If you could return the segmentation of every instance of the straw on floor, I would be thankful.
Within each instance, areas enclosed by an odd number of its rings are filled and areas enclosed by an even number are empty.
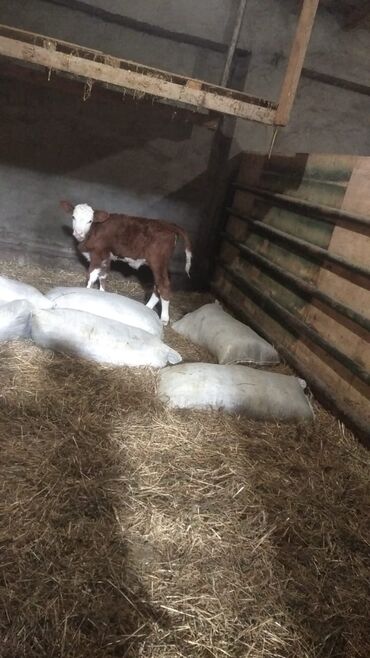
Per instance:
[[[112,369],[41,350],[28,341],[0,345],[1,400],[0,433],[1,520],[0,658],[104,658],[109,656],[155,658],[205,657],[302,658],[363,658],[370,655],[369,615],[370,611],[369,453],[332,417],[315,402],[316,422],[312,428],[258,423],[220,413],[168,412],[155,399],[156,373],[148,369]],[[32,268],[3,267],[1,271],[46,289],[53,284],[81,284],[81,273]],[[169,330],[166,339],[188,359],[212,358]],[[206,299],[199,295],[175,295],[175,316],[199,305]],[[140,298],[140,287],[117,276],[111,280],[110,287]]]

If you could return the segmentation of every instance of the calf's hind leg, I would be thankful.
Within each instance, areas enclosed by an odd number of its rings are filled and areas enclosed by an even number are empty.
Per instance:
[[[164,325],[167,325],[169,321],[169,309],[170,303],[171,289],[169,277],[168,273],[167,268],[162,268],[158,274],[154,273],[156,282],[157,288],[159,292],[161,304],[161,320]]]

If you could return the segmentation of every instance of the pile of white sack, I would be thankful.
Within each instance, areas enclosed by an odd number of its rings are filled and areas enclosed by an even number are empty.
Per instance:
[[[136,300],[112,293],[103,293],[97,290],[81,288],[54,288],[44,295],[31,286],[0,275],[0,340],[31,338],[39,346],[105,364],[120,366],[148,366],[160,368],[168,364],[176,364],[182,360],[180,355],[161,340],[163,330],[161,322],[155,312]]]
[[[206,348],[217,360],[218,364],[200,363],[188,363],[165,369],[159,375],[158,395],[163,402],[172,408],[223,410],[240,414],[259,420],[275,420],[288,422],[313,421],[313,411],[309,401],[304,392],[306,382],[293,376],[274,373],[251,367],[279,364],[279,355],[273,347],[250,328],[232,317],[217,302],[205,305],[174,323],[172,328],[180,334],[195,343]]]
[[[156,313],[141,303],[121,295],[83,288],[54,288],[44,295],[30,285],[0,276],[0,340],[31,338],[37,345],[100,363],[118,366],[148,366],[165,369],[159,374],[158,397],[171,408],[215,409],[242,414],[259,420],[308,421],[313,419],[313,411],[304,391],[306,383],[298,378],[256,369],[250,366],[267,366],[279,363],[279,357],[274,347],[249,328],[226,313],[218,303],[208,304],[189,314],[173,324],[173,329],[193,342],[208,349],[218,364],[192,363],[176,365],[182,361],[181,355],[162,341],[163,326]]]

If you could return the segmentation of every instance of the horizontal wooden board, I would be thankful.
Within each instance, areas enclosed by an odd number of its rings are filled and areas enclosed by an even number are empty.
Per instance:
[[[0,55],[23,62],[42,66],[48,69],[75,75],[89,83],[94,82],[106,83],[121,90],[128,89],[137,93],[166,99],[197,109],[208,110],[223,114],[268,124],[272,124],[275,116],[275,110],[272,104],[267,101],[255,99],[239,92],[235,92],[200,81],[196,81],[170,73],[148,68],[101,54],[100,62],[90,58],[90,52],[77,45],[69,53],[57,49],[57,40],[48,40],[43,46],[25,42],[19,39],[0,36]]]

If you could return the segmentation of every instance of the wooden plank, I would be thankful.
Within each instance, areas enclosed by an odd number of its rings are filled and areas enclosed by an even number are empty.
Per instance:
[[[243,311],[247,312],[249,316],[253,318],[258,327],[260,327],[272,337],[272,344],[283,345],[290,349],[296,339],[294,335],[290,332],[288,328],[284,326],[262,309],[238,289],[219,266],[216,271],[215,278],[212,287],[217,288],[224,298],[229,300],[229,303]]]
[[[313,327],[325,338],[329,339],[348,355],[366,368],[370,368],[370,358],[369,333],[335,314],[330,313],[319,304],[313,304],[308,307],[306,318],[308,323]],[[315,366],[323,380],[339,397],[346,400],[356,412],[370,423],[370,389],[352,375],[345,374],[334,365],[329,366],[322,358]],[[322,269],[318,281],[319,289],[329,295],[370,319],[370,288],[358,286],[355,279],[344,279],[334,272]],[[360,265],[368,265],[370,248],[370,231],[365,227],[356,227],[357,230],[352,230],[348,227],[337,225],[332,234],[329,250],[350,259]],[[368,183],[370,172],[370,158],[358,157],[342,204],[342,209],[348,212],[355,213],[370,217],[370,196],[368,190]],[[306,346],[300,344],[296,346],[296,355],[304,361],[312,362],[312,354],[308,353]]]
[[[75,75],[87,81],[96,81],[113,85],[121,90],[128,89],[144,94],[170,100],[202,109],[210,110],[223,114],[268,124],[273,124],[275,112],[272,108],[249,102],[245,94],[245,100],[233,97],[232,92],[228,95],[223,95],[226,90],[208,85],[206,89],[196,89],[186,86],[187,78],[183,78],[183,84],[178,83],[180,76],[176,76],[176,82],[172,81],[170,72],[166,74],[167,79],[164,79],[163,74],[149,74],[143,69],[139,71],[134,71],[87,59],[71,53],[66,53],[27,43],[0,35],[0,55],[21,61],[44,66],[49,69]]]
[[[312,357],[319,359],[318,363],[321,365],[320,357],[316,357],[312,352],[308,352],[308,358],[304,361],[295,357],[294,350],[294,343],[287,346],[277,341],[276,328],[268,329],[263,319],[257,322],[255,317],[246,307],[242,308],[236,304],[230,290],[225,295],[225,286],[221,288],[215,284],[211,284],[212,289],[218,299],[240,320],[248,325],[269,342],[274,345],[280,354],[291,366],[309,385],[313,393],[323,405],[338,416],[352,430],[357,434],[359,439],[363,441],[366,446],[370,447],[370,423],[364,415],[361,407],[357,405],[355,407],[347,400],[336,396],[335,387],[331,390],[317,374],[316,363],[312,361]],[[268,315],[266,320],[270,320]]]
[[[302,154],[293,157],[275,156],[269,160],[262,156],[251,156],[247,154],[242,159],[232,207],[241,209],[242,213],[324,248],[329,244],[333,228],[333,224],[327,224],[303,215],[274,207],[275,195],[271,190],[276,186],[285,190],[286,186],[294,186],[292,200],[301,200],[302,196],[316,201],[317,196],[324,201],[340,208],[345,192],[345,182],[349,179],[351,171],[346,158],[338,163],[332,156],[310,154]],[[257,236],[251,231],[249,226],[231,215],[228,220],[227,231],[238,240],[254,251],[269,258],[272,262],[293,274],[313,283],[317,281],[320,269],[318,263],[300,253],[296,253],[289,245],[275,244],[266,237]],[[291,293],[264,273],[244,261],[241,268],[246,279],[257,283],[263,289],[269,290],[272,297],[297,314],[304,314],[307,304],[307,300]],[[253,195],[237,188],[239,184],[250,186],[253,179],[259,187],[262,179],[271,197],[271,203],[262,202]],[[233,267],[237,267],[238,258],[235,251],[226,246],[227,260]],[[332,186],[333,171],[335,181],[340,180],[341,184]],[[266,172],[275,175],[265,179]],[[293,175],[294,185],[290,180]]]
[[[330,252],[349,259],[354,263],[361,266],[369,264],[370,242],[370,228],[357,226],[355,231],[346,226],[337,225],[333,232],[329,247]],[[334,272],[322,270],[320,274],[320,288],[343,303],[347,303],[356,310],[370,317],[370,294],[369,287],[361,287],[357,285],[356,278],[344,279]],[[342,209],[350,212],[354,212],[370,218],[370,196],[368,192],[370,171],[370,158],[364,157],[359,157],[356,163],[343,200]]]
[[[282,86],[275,119],[275,124],[282,126],[287,125],[295,98],[302,69],[318,6],[320,0],[303,0],[302,8],[290,55],[286,72]]]
[[[337,409],[347,413],[352,411],[360,426],[370,427],[370,385],[342,365],[334,355],[316,344],[307,336],[287,334],[287,327],[273,318],[246,294],[228,280],[219,267],[216,271],[215,283],[224,298],[247,314],[261,331],[268,334],[271,341],[284,348],[286,354],[294,357],[296,363],[311,376],[328,392]],[[312,154],[298,159],[275,157],[268,161],[268,171],[285,192],[287,183],[296,178],[295,197],[306,196],[310,203],[319,201],[348,214],[370,219],[370,195],[368,191],[368,182],[370,174],[370,159],[350,156],[329,156]],[[306,297],[291,293],[271,273],[267,275],[253,259],[243,261],[234,247],[223,241],[220,256],[241,279],[261,290],[313,329],[325,340],[365,370],[370,371],[370,335],[368,330],[315,298],[310,304]],[[231,214],[226,229],[255,253],[266,257],[286,271],[304,279],[308,276],[319,290],[370,320],[370,284],[350,274],[346,275],[307,263],[287,245],[282,248],[271,243],[268,238],[255,241],[253,235]],[[362,267],[368,267],[370,248],[370,229],[365,222],[350,225],[339,220],[337,224],[326,224],[323,236],[317,232],[321,225],[313,225],[310,218],[293,216],[291,230],[292,234],[304,232],[306,239],[328,247],[329,252],[350,260]],[[288,229],[285,214],[272,209],[260,207],[252,194],[236,189],[234,203],[241,208],[245,202],[249,214],[258,216],[263,222]],[[249,156],[244,156],[237,181],[250,186],[250,166],[255,160]],[[263,165],[255,182],[260,185],[267,170]],[[271,190],[271,178],[266,178],[267,188]]]

